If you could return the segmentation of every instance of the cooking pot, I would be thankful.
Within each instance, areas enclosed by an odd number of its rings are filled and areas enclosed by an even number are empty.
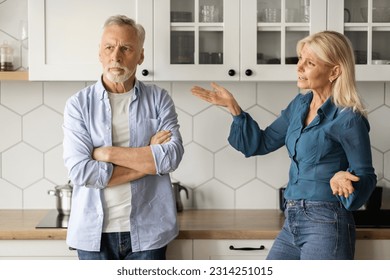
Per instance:
[[[49,190],[48,193],[50,195],[56,196],[56,207],[60,215],[68,215],[70,214],[71,206],[72,193],[73,187],[70,181],[68,181],[68,183],[64,185],[60,185],[55,187],[55,190]]]

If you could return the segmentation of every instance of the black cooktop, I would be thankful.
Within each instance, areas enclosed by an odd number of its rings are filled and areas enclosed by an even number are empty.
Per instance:
[[[69,217],[68,215],[60,215],[57,210],[50,210],[46,215],[38,224],[35,228],[67,228]]]
[[[354,217],[355,221],[356,227],[361,228],[390,228],[390,209],[382,209],[380,210],[358,210],[353,212]]]

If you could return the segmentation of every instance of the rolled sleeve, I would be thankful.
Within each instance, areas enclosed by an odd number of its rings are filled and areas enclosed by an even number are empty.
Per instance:
[[[347,210],[357,210],[367,201],[375,187],[377,182],[375,171],[372,164],[371,146],[369,136],[369,124],[366,118],[361,116],[356,116],[349,121],[343,128],[344,132],[341,136],[340,141],[345,151],[349,163],[349,167],[347,171],[359,177],[361,179],[357,182],[353,182],[354,192],[347,198],[340,196],[339,199]]]
[[[172,140],[173,143],[168,144],[156,145],[151,145],[151,148],[154,159],[155,160],[156,172],[159,175],[163,175],[175,171],[181,162],[182,156],[184,152],[183,147],[181,143],[177,143],[178,141]]]
[[[94,147],[90,134],[87,129],[88,125],[88,121],[94,117],[87,116],[80,108],[87,106],[83,102],[82,95],[76,95],[69,99],[65,107],[64,116],[63,133],[64,131],[63,148],[63,152],[64,164],[68,171],[68,175],[73,184],[93,188],[104,188],[107,184],[113,172],[113,165],[110,163],[96,161],[92,158],[92,154]]]
[[[182,142],[182,138],[179,129],[178,118],[173,101],[166,91],[162,90],[158,95],[160,99],[158,103],[158,114],[159,124],[158,131],[165,130],[169,130],[172,134],[171,139],[168,143],[155,145],[150,145],[155,162],[156,172],[159,176],[165,174],[172,172],[177,169],[182,159],[184,152],[184,148]]]

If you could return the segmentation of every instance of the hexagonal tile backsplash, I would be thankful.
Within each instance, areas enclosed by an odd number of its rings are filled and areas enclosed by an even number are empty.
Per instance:
[[[278,189],[286,185],[288,178],[289,159],[284,148],[266,156],[247,158],[228,145],[227,138],[232,117],[225,109],[212,106],[195,98],[190,92],[193,83],[175,82],[156,83],[169,91],[176,105],[185,147],[185,154],[181,165],[172,175],[172,179],[187,187],[190,195],[188,200],[181,191],[184,208],[211,209],[278,209]],[[92,82],[50,82],[0,81],[0,127],[2,138],[0,142],[0,209],[22,209],[55,208],[55,198],[47,194],[47,190],[67,182],[67,172],[63,165],[62,156],[62,117],[65,102],[73,93]],[[385,186],[383,207],[390,208],[390,128],[387,121],[390,116],[390,83],[381,83],[357,83],[368,106],[372,142],[373,160],[379,181],[378,185]],[[294,83],[223,83],[237,98],[242,105],[258,122],[263,127],[271,123],[297,92]],[[207,82],[199,85],[210,87]]]

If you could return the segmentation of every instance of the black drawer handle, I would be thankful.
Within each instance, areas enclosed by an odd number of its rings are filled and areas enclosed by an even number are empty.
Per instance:
[[[236,248],[232,245],[230,245],[229,249],[231,250],[235,250],[250,251],[259,250],[263,250],[266,248],[264,247],[266,246],[262,245],[258,248],[250,247],[246,247]]]

